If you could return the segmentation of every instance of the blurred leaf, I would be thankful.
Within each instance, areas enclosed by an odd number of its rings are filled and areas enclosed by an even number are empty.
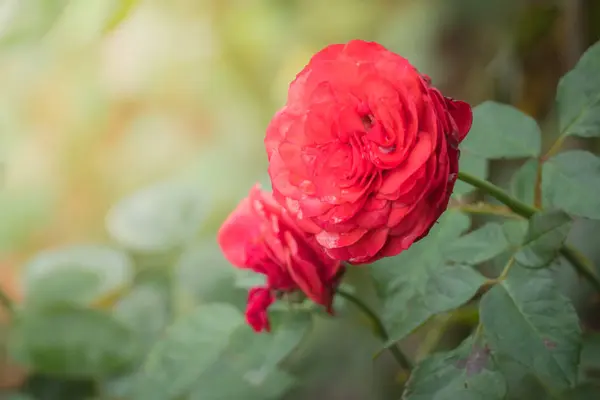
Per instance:
[[[140,191],[124,199],[111,209],[107,217],[107,230],[115,240],[124,246],[134,251],[155,253],[167,251],[186,243],[197,234],[206,216],[206,196],[197,188],[186,184],[175,182],[163,182]]]
[[[396,257],[385,258],[369,266],[378,293],[383,302],[382,317],[390,335],[390,342],[395,342],[403,338],[433,315],[453,309],[468,301],[477,291],[486,279],[470,266],[462,265],[446,265],[443,255],[449,245],[462,233],[467,230],[470,224],[469,219],[466,215],[455,211],[446,211],[428,236],[416,243]]]
[[[409,400],[449,399],[472,400],[485,400],[504,399],[507,390],[505,380],[492,361],[489,346],[476,338],[470,336],[456,349],[446,353],[432,355],[426,359],[414,369],[402,399]]]
[[[591,153],[579,150],[574,150],[561,153],[547,161],[544,165],[543,170],[542,189],[546,207],[558,208],[577,216],[596,219],[600,219],[600,159]]]
[[[24,384],[22,390],[24,393],[22,399],[15,397],[16,400],[87,400],[95,396],[95,382],[91,379],[69,379],[47,376],[33,373]]]
[[[572,221],[571,217],[562,211],[558,210],[537,212],[529,221],[529,227],[521,249],[515,255],[515,260],[521,265],[526,267],[537,268],[547,266],[557,255],[571,229]]]
[[[264,286],[266,282],[266,276],[250,270],[244,269],[235,269],[235,286],[242,288],[247,289],[258,286]]]
[[[595,332],[591,332],[584,335],[581,351],[581,355],[579,369],[579,379],[581,382],[586,381],[594,381],[595,383],[600,384],[600,333]]]
[[[112,14],[108,20],[106,24],[104,29],[104,33],[109,33],[115,29],[125,20],[126,20],[135,9],[138,4],[139,4],[140,0],[118,0]]]
[[[584,53],[575,67],[560,80],[557,90],[557,100],[560,123],[560,130],[562,134],[575,135],[585,137],[600,137],[600,76],[598,72],[600,68],[600,41],[592,46]]]
[[[54,25],[70,2],[70,0],[55,0],[51,1],[41,0],[32,0],[28,1],[14,0],[7,0],[3,4],[6,21],[2,21],[4,26],[0,32],[0,46],[6,45],[19,44],[27,41],[40,40],[52,29]]]
[[[473,127],[461,145],[467,150],[482,157],[493,159],[498,158],[509,158],[536,157],[540,154],[541,146],[541,131],[534,119],[511,106],[490,101],[486,101],[473,109]]]
[[[532,205],[534,204],[535,194],[535,187],[537,172],[537,170],[539,163],[537,159],[528,160],[515,172],[510,181],[510,190],[512,195],[523,202]]]
[[[30,305],[47,307],[62,303],[67,303],[87,305],[119,292],[130,285],[133,279],[133,266],[126,254],[106,246],[96,245],[74,245],[65,247],[43,251],[25,265],[23,278],[25,289],[26,303]]]
[[[11,338],[11,349],[17,361],[39,372],[54,376],[63,376],[83,378],[88,377],[95,378],[117,372],[130,365],[138,351],[132,332],[114,318],[99,311],[69,307],[51,309],[39,310],[26,310],[18,317]]]
[[[480,320],[484,327],[486,336],[494,352],[505,354],[525,366],[546,385],[558,389],[565,389],[576,383],[581,336],[581,332],[576,312],[569,300],[560,293],[547,270],[527,270],[516,265],[510,270],[508,277],[485,294],[480,303]]]
[[[561,394],[561,400],[596,400],[600,398],[600,387],[589,383],[585,383],[572,389],[568,390]]]
[[[461,263],[465,263],[474,265],[490,259],[500,254],[508,248],[509,244],[504,234],[502,226],[496,223],[487,223],[480,228],[465,235],[447,245],[444,251],[444,257],[448,260]]]
[[[284,387],[280,387],[287,375],[280,371],[274,370],[275,366],[294,348],[303,335],[310,320],[308,315],[288,314],[289,320],[276,322],[272,334],[255,334],[245,323],[241,314],[230,305],[215,303],[201,306],[193,313],[180,320],[169,329],[164,340],[158,343],[148,357],[134,398],[146,400],[157,399],[163,400],[176,399],[189,394],[190,398],[213,399],[260,399],[279,398]]]
[[[132,330],[136,335],[137,340],[141,348],[146,350],[150,348],[159,337],[170,320],[168,301],[165,294],[161,289],[152,284],[143,284],[136,287],[116,305],[114,312],[115,317]]]
[[[308,312],[278,312],[269,314],[273,325],[273,334],[269,335],[255,333],[245,327],[236,330],[231,337],[229,345],[220,360],[207,371],[195,384],[188,398],[202,400],[218,400],[225,399],[254,400],[279,399],[294,383],[293,377],[278,368],[279,364],[296,348],[307,332],[312,323],[311,316]]]
[[[236,281],[241,271],[230,264],[224,257],[215,240],[195,243],[187,248],[181,255],[175,266],[175,278],[178,289],[177,294],[182,307],[194,309],[198,304],[212,302],[227,302],[242,308],[245,304],[247,295],[246,288],[237,286]]]
[[[487,179],[488,175],[488,160],[484,157],[474,154],[462,144],[460,145],[461,152],[459,162],[459,167],[460,171],[468,173],[480,179]],[[453,192],[453,196],[462,196],[471,193],[476,189],[472,186],[457,179]]]

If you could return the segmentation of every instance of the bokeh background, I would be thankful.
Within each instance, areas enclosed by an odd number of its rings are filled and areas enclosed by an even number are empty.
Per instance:
[[[268,183],[262,138],[269,119],[284,102],[287,86],[313,53],[329,44],[357,38],[377,41],[410,60],[449,96],[467,100],[473,104],[489,99],[510,103],[539,119],[546,129],[548,143],[552,140],[554,121],[551,107],[557,80],[600,35],[600,0],[1,0],[0,13],[0,285],[19,303],[25,294],[23,269],[42,250],[75,244],[95,243],[126,247],[164,266],[176,264],[175,307],[180,313],[202,301],[226,298],[243,305],[244,291],[234,286],[237,278],[216,254],[215,233],[221,221],[256,181]],[[374,383],[363,374],[369,363],[351,362],[353,358],[368,360],[377,342],[367,334],[340,324],[328,326],[326,336],[338,335],[337,346],[323,339],[330,352],[316,359],[323,367],[309,389],[299,398],[362,399]],[[0,387],[6,390],[22,385],[29,373],[5,360],[0,369]],[[501,184],[518,163],[496,162],[489,166],[491,177]],[[584,242],[586,226],[577,227],[574,238],[598,262],[593,243]],[[187,258],[171,257],[173,249],[184,249]],[[576,287],[577,279],[565,276],[565,287]],[[572,146],[597,146],[589,141],[568,143]],[[383,377],[390,369],[384,357],[381,368]]]

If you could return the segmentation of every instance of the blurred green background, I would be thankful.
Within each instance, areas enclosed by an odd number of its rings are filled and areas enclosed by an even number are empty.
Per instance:
[[[85,248],[85,262],[105,274],[98,296],[84,299],[98,309],[122,305],[123,288],[131,281],[163,285],[168,293],[165,313],[184,314],[202,301],[225,300],[243,308],[245,277],[233,272],[221,259],[213,239],[220,223],[256,180],[268,184],[262,138],[269,119],[285,100],[288,84],[314,53],[326,45],[357,38],[376,41],[409,59],[447,95],[476,104],[487,98],[513,104],[540,120],[551,138],[554,122],[551,110],[557,79],[574,64],[584,49],[600,37],[600,1],[590,0],[106,0],[0,0],[0,284],[17,301],[44,290],[49,297],[70,290],[62,280],[36,287],[45,267],[34,265],[41,250],[96,243],[127,254],[127,261],[105,249]],[[339,337],[322,345],[329,350],[315,359],[323,367],[300,398],[311,398],[313,389],[328,399],[364,399],[372,388],[370,356],[377,343],[366,331],[347,327],[343,321],[326,327],[327,335]],[[7,361],[0,368],[0,387],[8,390],[33,379],[31,374]],[[129,317],[162,327],[151,299],[142,298],[149,307]],[[493,162],[489,176],[500,183],[519,163]],[[393,386],[394,372],[385,358],[381,363],[382,380]],[[87,283],[81,278],[82,297],[89,294]],[[128,276],[130,259],[135,266],[135,277]],[[569,143],[573,146],[595,146],[594,142]],[[585,225],[574,233],[584,238]],[[43,253],[51,265],[53,256]],[[600,255],[588,252],[597,262]],[[361,282],[359,273],[350,279]]]

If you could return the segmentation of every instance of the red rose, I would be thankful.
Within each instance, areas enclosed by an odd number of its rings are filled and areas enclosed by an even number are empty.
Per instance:
[[[430,85],[429,78],[420,74],[407,60],[387,50],[379,44],[361,41],[352,41],[346,44],[331,45],[315,55],[290,85],[287,103],[275,116],[268,127],[265,143],[270,165],[269,170],[275,198],[297,218],[301,227],[313,236],[331,257],[357,264],[371,262],[382,257],[396,255],[424,236],[447,206],[458,173],[459,143],[471,128],[472,116],[470,105],[444,97]]]
[[[226,258],[234,265],[240,268],[246,268],[265,275],[267,283],[267,288],[254,288],[250,290],[246,315],[248,323],[257,331],[269,330],[266,310],[273,301],[275,295],[288,292],[301,291],[314,302],[324,306],[330,311],[336,284],[341,266],[339,262],[328,257],[312,237],[300,230],[292,216],[275,201],[270,193],[261,191],[257,184],[250,192],[249,196],[243,200],[227,219],[218,232],[218,242]]]

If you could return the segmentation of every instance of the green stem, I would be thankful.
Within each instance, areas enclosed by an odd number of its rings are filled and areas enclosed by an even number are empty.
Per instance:
[[[580,253],[575,249],[568,245],[564,245],[560,251],[561,255],[574,266],[583,277],[587,279],[589,283],[593,286],[596,291],[600,293],[600,280],[596,274],[594,267],[587,258]]]
[[[475,187],[495,198],[516,213],[526,218],[529,218],[538,210],[531,206],[511,196],[499,187],[485,180],[483,180],[464,172],[459,172],[458,179]]]
[[[499,187],[487,181],[483,180],[464,172],[459,172],[458,177],[462,181],[471,185],[479,189],[488,194],[507,206],[516,213],[526,218],[530,218],[532,215],[540,210],[525,203],[511,196]],[[600,279],[589,261],[581,254],[573,248],[565,244],[560,250],[561,255],[567,259],[570,263],[583,277],[587,279],[594,289],[600,292]]]
[[[338,288],[337,293],[342,297],[351,302],[371,320],[376,335],[380,337],[386,344],[390,338],[388,333],[381,321],[374,311],[369,308],[364,302],[350,293]],[[412,368],[412,364],[395,343],[388,348],[400,366],[409,373]]]

